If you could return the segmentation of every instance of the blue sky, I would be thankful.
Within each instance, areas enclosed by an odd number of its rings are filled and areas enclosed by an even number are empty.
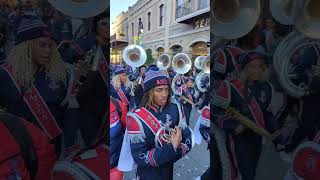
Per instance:
[[[114,22],[115,19],[117,15],[119,15],[122,11],[126,11],[127,10],[129,6],[131,6],[137,2],[139,0],[110,0],[110,17],[111,23]]]

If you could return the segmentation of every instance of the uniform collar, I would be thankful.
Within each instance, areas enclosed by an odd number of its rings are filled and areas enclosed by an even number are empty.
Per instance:
[[[163,108],[164,106],[159,107],[159,108],[153,105],[149,105],[147,108],[152,110],[157,113],[164,111],[163,110]]]

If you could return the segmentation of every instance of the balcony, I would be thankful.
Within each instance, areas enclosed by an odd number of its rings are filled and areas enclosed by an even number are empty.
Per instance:
[[[119,33],[115,34],[110,37],[110,41],[111,47],[116,49],[118,48],[122,48],[128,45],[128,40],[127,36],[126,36],[122,34],[121,33],[121,37]]]
[[[176,11],[176,21],[179,23],[187,23],[193,18],[203,14],[211,12],[210,11],[210,6],[209,1],[211,0],[187,0],[187,1],[177,6]]]
[[[111,43],[116,42],[121,42],[128,43],[128,39],[127,36],[126,36],[122,34],[117,34],[119,33],[112,35],[110,38]]]

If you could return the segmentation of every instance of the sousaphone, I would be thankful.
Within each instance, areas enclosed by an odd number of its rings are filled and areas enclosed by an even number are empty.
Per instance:
[[[48,0],[51,5],[58,10],[62,12],[62,13],[75,18],[86,18],[93,17],[105,11],[109,5],[108,1],[106,0]]]
[[[260,15],[261,8],[261,4],[260,0],[213,0],[211,2],[211,6],[213,22],[211,32],[215,36],[225,39],[236,39],[241,37],[245,35],[251,31],[255,25]]]
[[[171,60],[169,55],[167,54],[162,54],[157,61],[157,67],[161,70],[165,70],[169,68],[171,63]]]
[[[126,47],[123,52],[123,59],[126,63],[127,64],[132,67],[139,67],[145,64],[147,57],[146,52],[141,46],[137,45],[130,45]]]
[[[286,25],[290,25],[294,24],[293,8],[294,0],[270,0],[270,10],[272,15],[275,20],[282,24]]]
[[[295,1],[294,10],[294,18],[295,26],[298,31],[302,33],[309,38],[320,39],[320,10],[319,12],[320,5],[320,1],[318,0],[297,0]]]

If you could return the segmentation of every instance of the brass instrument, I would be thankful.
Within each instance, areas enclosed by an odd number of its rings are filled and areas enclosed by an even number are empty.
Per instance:
[[[207,90],[206,88],[202,88],[202,79],[208,77],[210,80],[210,74],[208,74],[202,71],[203,72],[201,72],[196,76],[195,83],[198,90],[203,93],[207,91]]]
[[[109,2],[105,0],[48,0],[51,5],[58,10],[63,13],[69,16],[77,18],[86,18],[93,17],[106,11],[107,7],[109,6]]]
[[[194,66],[199,70],[203,69],[202,68],[201,64],[205,56],[199,56],[195,59],[194,64]]]
[[[169,55],[167,54],[164,54],[160,55],[160,56],[156,63],[158,68],[161,70],[165,70],[169,68],[171,64],[171,60]]]
[[[123,52],[123,59],[126,63],[127,64],[132,67],[139,67],[145,64],[147,57],[146,52],[141,46],[137,45],[130,45],[126,47]]]
[[[236,39],[241,37],[245,35],[251,31],[255,25],[260,15],[261,9],[261,4],[260,0],[228,0],[213,0],[210,4],[211,9],[213,16],[213,25],[211,29],[211,33],[219,38],[226,39]]]
[[[176,73],[180,74],[184,74],[188,72],[191,68],[191,61],[189,57],[187,57],[189,56],[183,53],[180,53],[178,54],[173,57],[172,64],[173,69]]]
[[[130,45],[126,47],[123,52],[123,60],[130,66],[136,68],[141,66],[144,64],[145,64],[147,57],[146,52],[141,46],[137,45]],[[130,95],[133,96],[134,96],[134,92],[137,86],[137,85],[142,83],[142,78],[140,77],[131,83],[131,90]]]

